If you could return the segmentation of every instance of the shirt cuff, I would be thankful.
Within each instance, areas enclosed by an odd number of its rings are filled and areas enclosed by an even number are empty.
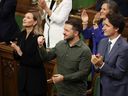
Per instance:
[[[103,62],[102,66],[98,68],[101,69],[103,68],[101,67],[103,67],[105,63]]]

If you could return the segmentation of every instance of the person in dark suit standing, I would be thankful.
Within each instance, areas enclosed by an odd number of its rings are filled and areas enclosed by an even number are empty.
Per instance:
[[[94,65],[96,68],[101,74],[101,80],[100,78],[101,86],[101,96],[128,96],[128,44],[124,38],[121,35],[125,25],[124,20],[122,16],[118,14],[118,15],[112,14],[114,15],[108,15],[104,22],[104,28],[103,26],[104,34],[104,35],[108,37],[102,40],[101,41],[98,47],[98,54],[96,55],[92,55],[92,59],[91,60]],[[112,43],[109,43],[110,42]]]
[[[47,90],[47,83],[45,71],[43,63],[39,55],[38,48],[37,38],[42,35],[43,35],[41,23],[41,15],[40,17],[39,12],[30,12],[26,13],[23,19],[23,26],[25,29],[23,31],[19,33],[18,37],[17,44],[15,42],[11,42],[11,48],[12,46],[15,50],[16,51],[14,56],[17,57],[17,61],[18,59],[20,63],[19,65],[18,80],[18,84],[19,96],[46,96]]]
[[[17,33],[21,31],[20,30],[18,24],[16,22],[15,17],[15,13],[17,2],[16,0],[0,0],[0,42],[9,42],[10,40],[14,40]]]

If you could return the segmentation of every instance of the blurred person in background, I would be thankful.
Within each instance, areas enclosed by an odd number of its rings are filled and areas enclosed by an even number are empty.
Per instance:
[[[45,20],[46,22],[44,26],[44,35],[46,43],[46,47],[48,48],[52,48],[55,47],[56,43],[60,42],[59,41],[64,39],[63,35],[64,29],[64,25],[66,20],[68,19],[70,11],[71,11],[72,7],[72,0],[52,0],[49,2],[47,4],[45,0],[39,0],[39,2],[38,2],[40,6],[45,12],[46,15]]]
[[[15,38],[18,32],[19,34],[20,30],[18,24],[16,22],[15,17],[15,13],[17,2],[17,0],[0,0],[0,42],[4,42],[9,43],[9,41],[15,40]]]
[[[91,39],[92,41],[92,52],[93,54],[97,54],[97,48],[99,43],[102,38],[105,38],[105,36],[104,36],[102,28],[103,28],[103,21],[107,18],[105,17],[109,14],[118,14],[120,13],[118,9],[118,5],[112,0],[105,0],[102,5],[101,8],[102,9],[98,12],[96,14],[94,17],[93,22],[93,26],[89,27],[88,26],[88,22],[89,18],[87,12],[86,14],[86,10],[83,10],[82,14],[81,15],[82,22],[83,26],[83,35],[85,39]]]

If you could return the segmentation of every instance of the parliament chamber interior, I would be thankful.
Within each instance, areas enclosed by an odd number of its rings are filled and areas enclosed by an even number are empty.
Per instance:
[[[1,42],[0,45],[0,96],[18,96],[17,83],[17,74],[19,63],[19,62],[14,59],[13,56],[13,50],[10,46],[5,44],[6,43]],[[73,0],[73,8],[70,14],[70,16],[72,16],[76,18],[80,18],[80,13],[82,8],[86,9],[89,16],[89,26],[93,25],[92,24],[92,21],[97,11],[95,9],[96,4],[96,0]],[[34,0],[17,0],[17,7],[15,15],[16,20],[21,30],[22,28],[22,20],[25,13],[30,9],[30,10],[35,11],[37,7],[36,1]],[[56,96],[56,89],[53,83],[51,83],[49,79],[50,79],[53,74],[54,67],[56,63],[56,60],[53,60],[49,62],[46,62],[45,67],[48,84],[47,93],[48,96]],[[99,74],[95,74],[92,78],[91,75],[88,78],[88,85],[87,96],[98,96],[97,90],[100,86],[98,86],[98,80],[100,79],[99,76],[101,74],[97,73]],[[125,17],[126,26],[123,33],[124,39],[125,37],[128,42],[128,17]],[[85,44],[86,42],[89,46],[91,42],[89,40],[85,40]],[[45,22],[45,21],[46,20],[42,21]]]

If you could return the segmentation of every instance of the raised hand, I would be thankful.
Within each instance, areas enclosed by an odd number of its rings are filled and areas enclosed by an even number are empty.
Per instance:
[[[46,4],[45,0],[38,0],[38,7],[39,5],[42,9],[46,9],[47,8],[47,4]]]
[[[58,83],[64,80],[64,76],[60,74],[56,74],[52,76],[53,83]]]
[[[10,40],[11,47],[15,50],[19,49],[17,48],[19,47],[15,44],[17,43],[15,43],[11,41]]]
[[[37,39],[38,45],[40,47],[42,47],[45,41],[44,37],[43,36],[39,36]]]
[[[81,14],[81,16],[82,22],[87,23],[89,18],[87,13],[85,9],[84,9]]]
[[[52,12],[48,7],[45,1],[46,0],[39,0],[38,3],[38,7],[40,7],[45,10],[46,13],[50,16],[51,16]]]
[[[22,52],[19,46],[17,45],[15,44],[17,43],[15,43],[11,41],[10,41],[12,49],[13,48],[21,57],[23,53]]]
[[[96,23],[97,25],[100,19],[101,19],[100,16],[100,12],[99,12],[97,13],[96,13],[94,17],[93,22],[94,26]]]

